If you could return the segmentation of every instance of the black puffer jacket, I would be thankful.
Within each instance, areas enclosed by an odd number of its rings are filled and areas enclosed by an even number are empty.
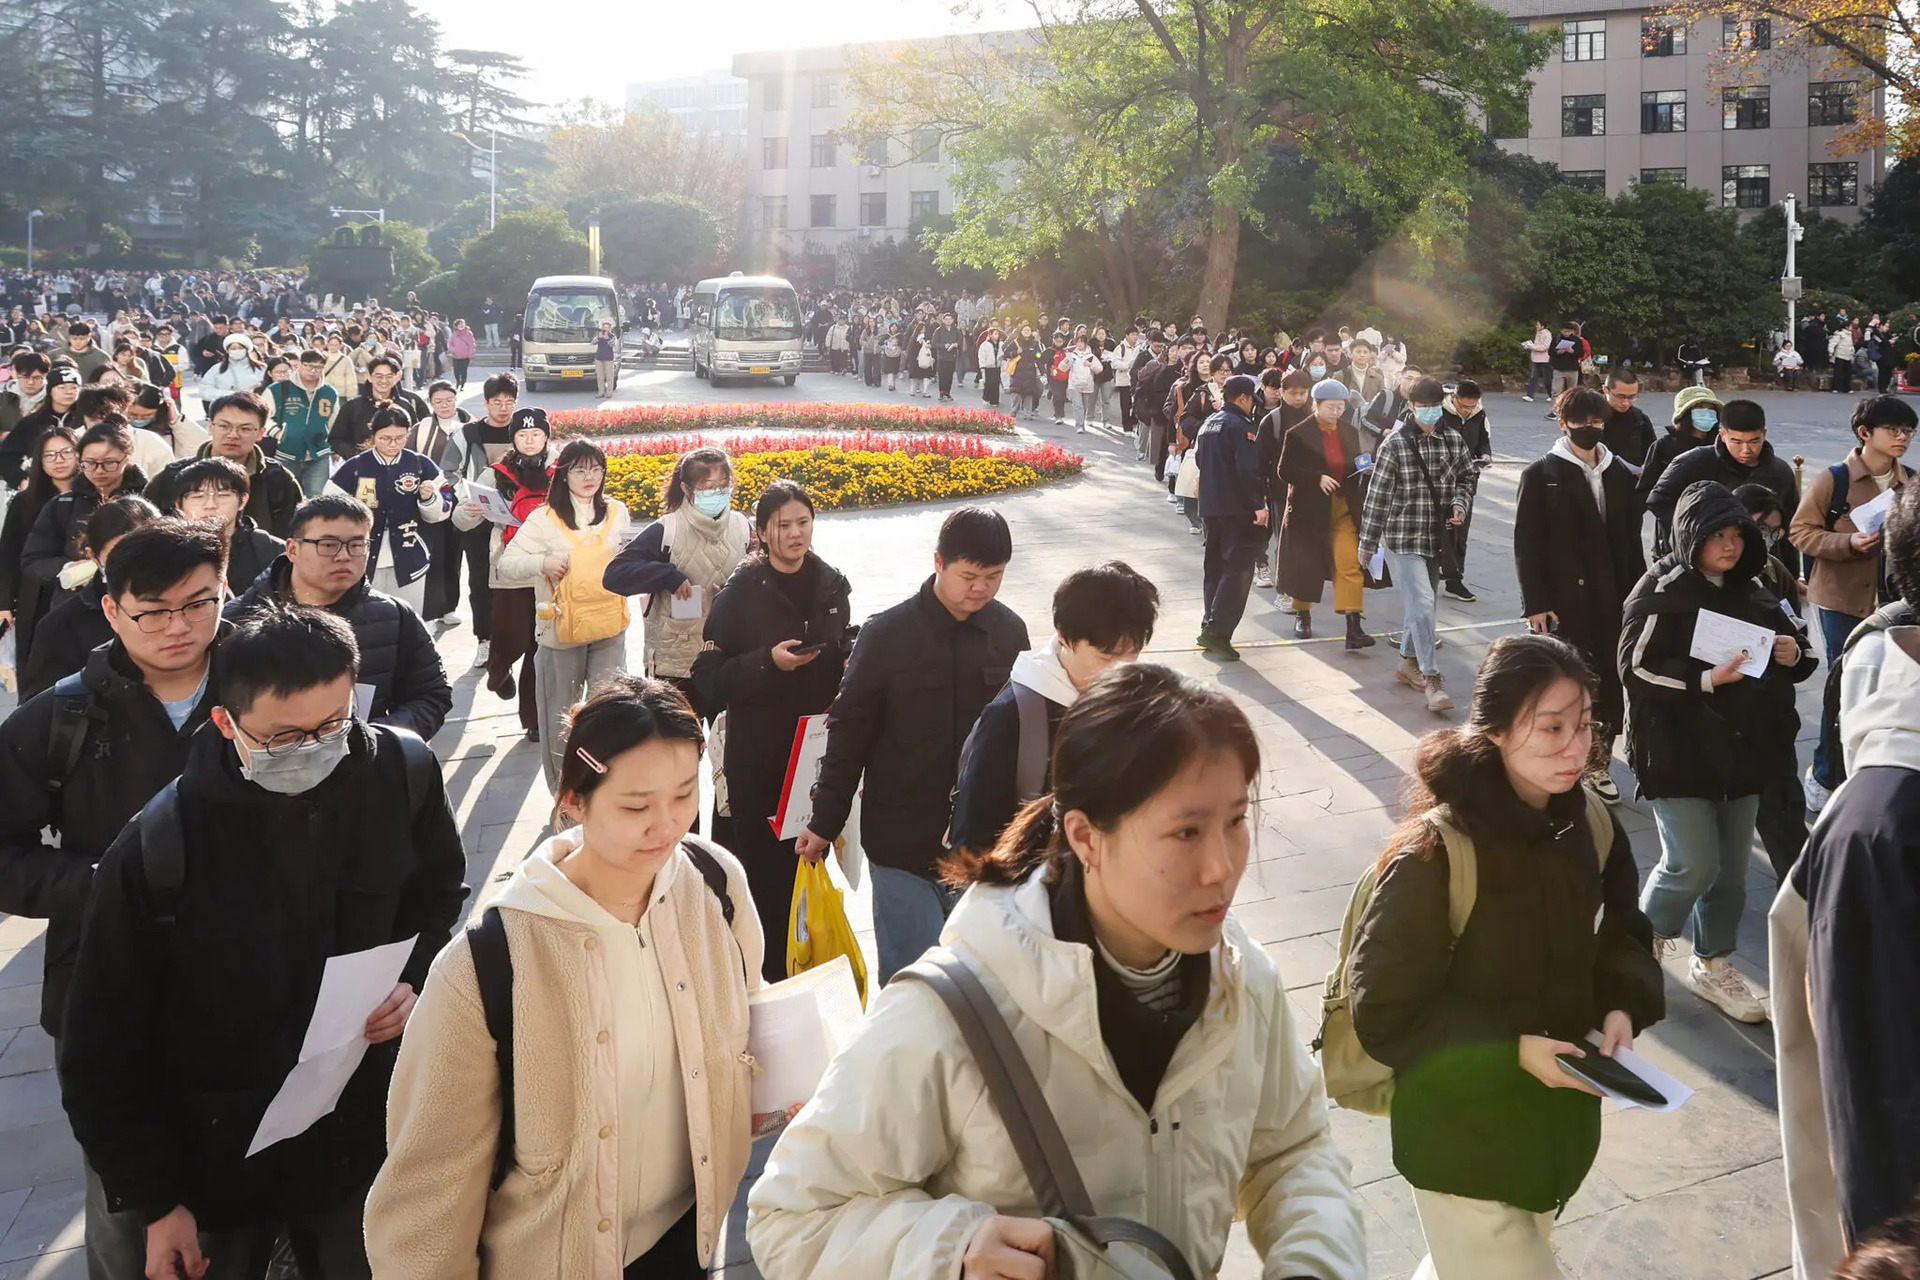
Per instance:
[[[1757,579],[1769,559],[1762,534],[1739,501],[1721,484],[1705,481],[1690,486],[1680,499],[1673,520],[1674,549],[1650,568],[1627,598],[1616,660],[1628,701],[1628,755],[1642,798],[1730,799],[1759,794],[1770,779],[1778,733],[1790,734],[1781,701],[1792,702],[1792,685],[1805,681],[1819,665],[1801,625]],[[1763,674],[1709,689],[1705,678],[1712,664],[1689,655],[1698,614],[1703,608],[1795,638],[1801,652],[1797,663],[1784,667],[1770,659]],[[1712,534],[1729,526],[1738,526],[1746,544],[1740,561],[1717,585],[1694,567],[1701,548]]]
[[[1711,443],[1681,453],[1670,462],[1646,497],[1646,507],[1663,527],[1671,524],[1680,496],[1693,484],[1703,481],[1715,481],[1731,491],[1746,483],[1758,483],[1777,495],[1784,511],[1792,514],[1799,506],[1799,488],[1791,464],[1775,454],[1770,443],[1763,443],[1758,459],[1750,466],[1734,460],[1717,432]],[[1657,548],[1657,553],[1664,554],[1664,548]]]
[[[1351,953],[1351,1004],[1356,1032],[1368,1053],[1397,1073],[1391,1120],[1395,1168],[1417,1188],[1548,1212],[1562,1208],[1588,1173],[1600,1141],[1600,1099],[1581,1091],[1548,1088],[1518,1065],[1518,1036],[1530,1033],[1578,1043],[1614,1009],[1628,1013],[1637,1034],[1664,1016],[1663,982],[1651,951],[1652,929],[1637,905],[1637,874],[1628,838],[1616,820],[1606,869],[1601,871],[1579,788],[1552,798],[1543,813],[1517,798],[1496,755],[1473,770],[1446,803],[1455,822],[1474,843],[1477,866],[1476,904],[1457,942],[1449,931],[1447,854],[1436,835],[1392,857],[1358,926]]]
[[[422,621],[406,603],[371,588],[369,579],[362,578],[328,609],[351,624],[360,650],[359,683],[374,686],[369,721],[407,729],[428,741],[442,727],[453,706],[451,687],[441,659]],[[265,598],[291,602],[291,564],[284,554],[273,561],[227,609],[229,618]]]
[[[115,639],[111,626],[104,617],[101,605],[105,586],[104,577],[98,574],[47,616],[34,631],[31,652],[20,668],[20,698],[22,703],[54,685],[60,679],[83,669],[92,650]]]
[[[68,492],[54,496],[39,512],[24,544],[21,564],[23,577],[51,583],[64,565],[81,557],[80,538],[86,521],[104,500],[95,485],[82,473]],[[146,485],[146,476],[130,462],[124,468],[122,485],[113,496],[141,495]],[[54,605],[72,593],[54,587],[50,599]]]

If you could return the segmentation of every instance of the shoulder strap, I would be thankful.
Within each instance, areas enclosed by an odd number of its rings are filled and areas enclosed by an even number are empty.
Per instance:
[[[391,742],[398,749],[403,761],[405,786],[409,805],[410,818],[416,822],[424,811],[431,788],[432,778],[439,768],[438,762],[427,743],[413,732],[387,725],[374,725],[378,741]]]
[[[1450,930],[1456,940],[1461,936],[1477,901],[1477,851],[1471,839],[1453,823],[1451,813],[1443,805],[1427,812],[1426,818],[1443,840],[1449,867],[1449,885],[1448,902]]]
[[[1612,851],[1614,840],[1614,824],[1610,808],[1602,798],[1582,782],[1581,787],[1585,803],[1585,815],[1599,865],[1604,871]]]
[[[498,1190],[511,1166],[515,1141],[515,1102],[512,995],[514,978],[511,954],[499,907],[489,906],[476,924],[468,926],[467,933],[485,1024],[494,1041],[499,1080],[500,1122],[489,1188]]]
[[[97,726],[104,728],[106,720],[104,711],[84,682],[84,673],[74,673],[60,679],[53,687],[54,711],[49,727],[48,750],[49,771],[46,789],[56,796],[78,766],[91,730]]]
[[[1015,682],[1012,686],[1019,719],[1019,735],[1015,777],[1017,799],[1023,804],[1041,796],[1046,789],[1046,778],[1049,761],[1049,744],[1047,701],[1041,693]]]
[[[684,840],[681,846],[696,867],[719,902],[727,925],[731,928],[735,917],[735,908],[730,896],[725,870],[709,851],[693,840]]]
[[[178,804],[178,778],[168,782],[143,808],[137,818],[142,869],[152,907],[152,923],[164,928],[176,923],[180,895],[185,879],[184,838]]]
[[[1833,485],[1824,519],[1824,526],[1827,531],[1833,531],[1838,519],[1850,512],[1849,494],[1850,488],[1848,469],[1844,461],[1832,465],[1827,469]]]

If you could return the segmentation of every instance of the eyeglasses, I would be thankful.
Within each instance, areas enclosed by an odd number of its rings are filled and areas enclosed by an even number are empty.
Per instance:
[[[1911,425],[1900,425],[1876,424],[1873,429],[1887,432],[1901,438],[1912,438],[1916,433],[1916,427]]]
[[[221,603],[220,597],[216,595],[197,600],[177,608],[161,608],[127,615],[140,631],[149,634],[159,634],[167,629],[173,616],[179,614],[190,626],[206,622],[217,616]]]
[[[363,537],[346,540],[328,536],[317,538],[299,538],[294,540],[300,543],[313,546],[322,558],[331,560],[346,559],[363,559],[368,555],[369,539]]]
[[[120,459],[106,459],[82,460],[81,465],[83,469],[90,473],[97,474],[111,474],[120,470],[125,466],[125,458]]]
[[[251,746],[271,757],[283,757],[310,743],[329,744],[340,741],[352,728],[355,718],[350,714],[330,719],[313,730],[291,729],[274,734],[263,741],[239,724],[236,718],[233,722],[235,729],[243,735]]]
[[[1609,389],[1606,393],[1610,400],[1629,403],[1635,402],[1640,394],[1637,390],[1630,393]]]
[[[73,460],[76,456],[75,450],[71,448],[63,448],[42,453],[42,462],[65,462]]]

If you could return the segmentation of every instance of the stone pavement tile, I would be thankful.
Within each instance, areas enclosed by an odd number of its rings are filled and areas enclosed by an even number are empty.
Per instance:
[[[1359,1193],[1370,1211],[1369,1230],[1370,1275],[1381,1275],[1381,1253],[1396,1250],[1405,1253],[1409,1259],[1408,1266],[1417,1266],[1426,1251],[1425,1241],[1410,1185],[1401,1177],[1377,1180],[1360,1189]],[[1383,1239],[1373,1239],[1376,1220],[1382,1229]]]
[[[0,1280],[87,1280],[88,1272],[84,1248],[77,1246],[0,1265]]]
[[[82,1243],[85,1191],[83,1178],[75,1176],[63,1181],[42,1184],[33,1188],[5,1235],[0,1237],[0,1262],[13,1262],[57,1250],[72,1248]]]
[[[1559,1221],[1560,1226],[1615,1209],[1631,1202],[1631,1198],[1607,1177],[1596,1170],[1590,1170],[1579,1189],[1569,1202]]]
[[[11,1190],[72,1178],[81,1166],[81,1152],[71,1133],[67,1119],[63,1115],[58,1118],[6,1132],[0,1149],[0,1189]]]
[[[1324,986],[1326,974],[1331,970],[1337,956],[1338,932],[1296,938],[1272,944],[1266,948],[1279,969],[1285,990],[1310,989],[1317,994]]]
[[[1330,1125],[1336,1143],[1349,1160],[1353,1184],[1363,1187],[1385,1178],[1398,1177],[1392,1162],[1390,1126],[1388,1120],[1329,1105]]]
[[[32,1187],[23,1187],[0,1193],[0,1239],[3,1239],[12,1226],[31,1194]]]
[[[1248,876],[1256,874],[1270,894],[1297,894],[1332,888],[1350,889],[1360,876],[1378,860],[1378,850],[1368,845],[1294,854],[1264,860],[1249,869]]]
[[[21,947],[0,951],[0,989],[12,988],[40,983],[42,977],[45,955],[44,933],[40,939]]]
[[[49,1035],[38,1025],[18,1029],[0,1053],[0,1077],[17,1076],[32,1072],[51,1071],[54,1065],[54,1043]]]
[[[0,949],[9,950],[26,947],[44,935],[47,922],[43,920],[17,916],[0,915]]]
[[[1556,1228],[1555,1248],[1571,1280],[1744,1280],[1769,1273],[1790,1256],[1790,1231],[1782,1161],[1775,1158],[1651,1199],[1644,1199]]]
[[[64,1117],[57,1080],[52,1070],[0,1079],[0,1134]]]
[[[1616,1110],[1603,1118],[1603,1141],[1594,1167],[1635,1200],[1644,1200],[1735,1172],[1779,1156],[1780,1140],[1777,1117],[1772,1110],[1730,1087],[1712,1084],[1698,1090],[1682,1108],[1669,1114],[1655,1114],[1642,1110]]]
[[[1235,914],[1253,939],[1264,944],[1339,929],[1352,891],[1347,884],[1309,892],[1282,895],[1236,908]]]

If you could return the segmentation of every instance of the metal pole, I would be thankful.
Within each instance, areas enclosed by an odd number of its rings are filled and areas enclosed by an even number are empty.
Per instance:
[[[1789,193],[1784,200],[1786,220],[1786,256],[1785,275],[1789,278],[1796,276],[1796,249],[1799,229],[1796,218],[1796,197]],[[1790,298],[1787,302],[1789,340],[1798,342],[1797,327],[1797,301]]]
[[[490,126],[489,167],[489,224],[490,230],[497,226],[496,205],[497,175],[497,126]]]
[[[33,214],[29,213],[27,220],[26,249],[26,266],[29,273],[33,271],[33,256],[34,226],[35,218]]]

